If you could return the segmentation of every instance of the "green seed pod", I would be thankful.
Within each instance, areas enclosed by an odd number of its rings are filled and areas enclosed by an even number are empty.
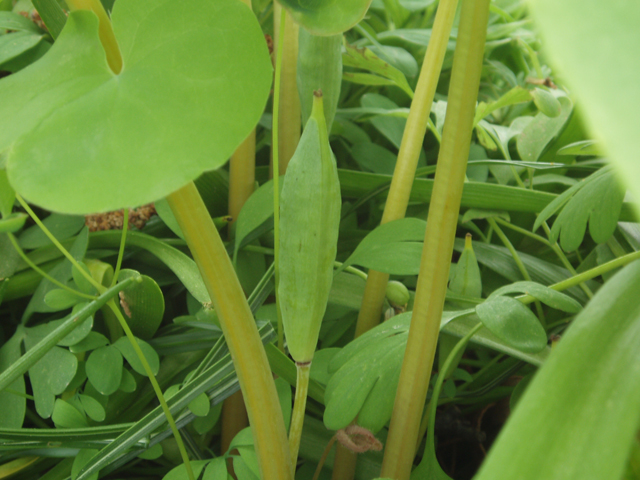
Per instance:
[[[553,118],[559,116],[562,108],[560,103],[557,98],[547,91],[536,87],[531,93],[535,104],[542,113],[549,117]]]
[[[288,166],[282,187],[280,211],[279,272],[278,294],[285,333],[290,353],[296,362],[303,363],[312,360],[333,277],[333,265],[336,256],[341,204],[340,187],[334,158],[330,148],[323,111],[322,95],[318,93],[314,98],[313,109],[295,153]]]
[[[393,307],[400,308],[405,307],[408,303],[410,299],[410,295],[409,291],[406,286],[402,283],[398,281],[389,281],[386,288],[386,296],[389,302]]]
[[[449,287],[452,292],[467,296],[480,298],[482,293],[482,280],[478,264],[472,246],[471,234],[467,234],[465,241],[465,247],[455,268]]]
[[[340,94],[342,77],[342,45],[343,39],[342,35],[322,36],[313,35],[303,28],[299,29],[299,37],[297,72],[297,82],[301,105],[302,121],[305,126],[311,114],[313,99],[313,91],[322,90],[324,101],[324,108],[327,131],[330,132],[337,107]]]

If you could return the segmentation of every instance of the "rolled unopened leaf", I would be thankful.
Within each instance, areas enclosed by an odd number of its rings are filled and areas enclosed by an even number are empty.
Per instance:
[[[323,109],[322,94],[315,91],[312,111],[297,149],[288,166],[281,195],[280,220],[280,273],[278,292],[284,328],[289,350],[294,360],[299,363],[310,362],[313,357],[322,320],[326,307],[333,277],[333,264],[336,256],[341,204],[340,187],[334,158],[329,145]]]

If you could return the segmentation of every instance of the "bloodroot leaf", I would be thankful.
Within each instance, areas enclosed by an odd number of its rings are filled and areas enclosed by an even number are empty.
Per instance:
[[[0,133],[0,151],[9,151],[6,166],[10,184],[28,200],[54,211],[73,213],[93,213],[149,203],[166,196],[199,176],[203,171],[215,169],[224,163],[259,120],[268,97],[272,78],[272,67],[263,33],[252,11],[237,0],[184,0],[178,9],[173,2],[152,0],[117,0],[112,12],[113,29],[125,65],[117,75],[110,69],[98,36],[98,18],[91,12],[82,10],[71,12],[64,28],[49,52],[39,61],[0,82],[0,117],[10,119]]]
[[[547,343],[546,333],[539,321],[529,308],[519,301],[510,297],[498,296],[490,299],[476,307],[476,314],[487,328],[503,341],[524,352],[535,353],[544,349]]]

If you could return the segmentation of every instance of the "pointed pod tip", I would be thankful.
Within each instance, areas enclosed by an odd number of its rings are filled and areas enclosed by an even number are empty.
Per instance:
[[[323,97],[322,90],[318,89],[313,92],[313,103],[312,108],[311,115],[310,119],[313,118],[320,124],[325,124],[325,119]]]
[[[465,249],[472,249],[472,235],[471,233],[467,233],[465,237]]]

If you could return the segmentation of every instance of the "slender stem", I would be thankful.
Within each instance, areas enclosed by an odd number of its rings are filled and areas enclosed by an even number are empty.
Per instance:
[[[101,42],[105,50],[107,61],[112,71],[116,74],[121,72],[123,65],[123,61],[116,38],[114,34],[111,22],[100,0],[68,0],[67,4],[71,10],[89,10],[96,14],[99,20],[99,34]]]
[[[37,216],[30,207],[18,193],[16,193],[16,198],[24,209],[50,240],[81,274],[96,288],[99,293],[103,293],[107,288],[100,284],[88,273],[87,273],[48,229]]]
[[[336,436],[334,435],[330,440],[324,450],[318,464],[312,480],[318,480],[320,474],[328,456],[333,445],[336,441]],[[335,461],[334,464],[335,466]]]
[[[122,234],[119,249],[118,258],[117,256],[116,266],[111,284],[111,286],[116,285],[117,281],[121,268],[122,262],[123,260],[129,221],[129,209],[124,207],[123,212],[123,223]]]
[[[181,436],[178,430],[173,417],[167,404],[162,391],[153,372],[136,339],[114,300],[112,299],[107,304],[118,319],[125,333],[141,363],[150,381],[174,436],[189,478],[191,480],[196,480],[191,466],[190,461]]]
[[[297,86],[297,73],[298,39],[299,27],[288,13],[278,3],[274,1],[274,26],[275,42],[278,47],[276,58],[276,63],[281,62],[281,80],[278,85],[274,85],[274,109],[277,104],[281,116],[273,118],[273,126],[277,128],[279,143],[273,143],[274,155],[274,173],[275,169],[276,158],[279,165],[280,174],[283,175],[286,171],[287,166],[297,147],[301,133],[301,109]],[[277,146],[278,156],[276,157],[276,144]]]
[[[297,377],[296,382],[296,388],[294,404],[291,420],[289,435],[289,444],[292,462],[292,470],[295,472],[304,420],[309,382],[310,374],[310,363],[300,363],[296,362]]]
[[[382,224],[405,217],[406,211],[419,157],[422,147],[435,91],[437,86],[457,6],[458,0],[442,0],[439,4],[430,39],[408,117],[381,223]],[[387,283],[390,275],[370,270],[356,326],[356,337],[374,327],[380,322]]]
[[[576,271],[569,261],[557,242],[551,244],[551,247],[563,264],[571,273],[574,277],[577,273]],[[589,287],[586,284],[582,283],[579,286],[585,293],[589,298],[593,298],[593,293]],[[545,231],[546,235],[550,238],[551,232],[546,222],[542,222],[542,226]]]
[[[463,1],[450,87],[447,112],[426,228],[424,245],[411,324],[392,415],[382,468],[381,477],[387,477],[397,480],[405,480],[409,478],[413,462],[415,446],[428,387],[437,341],[446,292],[450,263],[466,170],[483,59],[490,0]]]
[[[170,206],[176,217],[202,276],[215,308],[234,363],[247,408],[263,480],[292,480],[290,456],[283,418],[270,368],[253,316],[222,241],[193,182],[167,197]]]
[[[18,241],[12,233],[7,233],[9,240],[25,263],[44,278],[50,282],[63,289],[77,296],[93,300],[98,297],[92,295],[83,293],[66,285],[52,277],[33,263],[20,247]]]
[[[280,112],[280,99],[282,68],[283,46],[285,34],[286,18],[286,11],[276,4],[276,13],[280,7],[279,33],[278,37],[274,86],[273,119],[273,174],[274,190],[274,250],[275,278],[276,292],[279,284],[279,255],[280,215],[279,196],[280,190],[279,186],[280,178],[280,150],[279,146],[280,128],[279,116]],[[284,333],[281,309],[279,300],[276,295],[278,347],[284,352]]]
[[[274,249],[269,248],[260,246],[252,245],[248,245],[242,248],[244,250],[258,253],[262,253],[268,255],[274,255]],[[351,273],[365,280],[367,279],[367,274],[361,270],[351,266],[346,266],[348,267],[344,267],[343,271]],[[343,263],[338,261],[334,261],[334,268],[338,268],[342,267]]]
[[[548,287],[558,291],[562,291],[572,287],[580,285],[587,281],[626,265],[635,260],[640,259],[640,250],[615,259],[564,280]],[[525,304],[531,302],[535,299],[528,295],[516,297]]]
[[[535,240],[551,248],[552,244],[545,238],[520,227],[504,220],[496,216],[495,221],[499,224]]]
[[[444,379],[444,372],[447,372],[457,357],[461,350],[465,348],[470,339],[485,325],[479,323],[466,334],[463,338],[458,341],[447,357],[443,367],[441,369],[434,387],[429,408],[430,411],[428,421],[427,445],[425,450],[430,448],[432,452],[435,451],[435,423],[436,411]]]
[[[537,53],[533,49],[527,42],[521,39],[517,39],[519,44],[527,53],[533,65],[536,72],[538,78],[544,78],[544,74],[541,67],[538,57]]]
[[[351,451],[338,442],[336,447],[336,451],[333,464],[332,480],[349,480],[354,479],[358,454]]]
[[[522,261],[516,249],[497,223],[494,218],[488,217],[487,220],[505,246],[510,252],[514,260],[524,279],[531,282],[531,278],[526,267]],[[545,318],[541,303],[536,299],[535,304],[537,313],[543,327],[546,326]]]

